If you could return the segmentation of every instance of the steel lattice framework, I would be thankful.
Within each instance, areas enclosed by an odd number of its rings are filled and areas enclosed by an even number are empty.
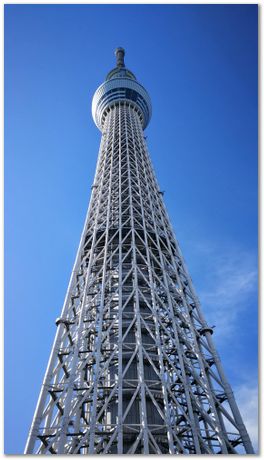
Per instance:
[[[56,322],[58,328],[26,447],[25,453],[50,454],[92,454],[96,453],[141,454],[221,454],[254,453],[230,386],[225,377],[221,363],[212,341],[212,330],[206,323],[170,223],[149,156],[143,130],[148,123],[151,113],[151,103],[147,93],[124,64],[124,50],[120,48],[116,51],[117,65],[96,92],[93,101],[93,117],[103,134],[89,209],[61,316]]]

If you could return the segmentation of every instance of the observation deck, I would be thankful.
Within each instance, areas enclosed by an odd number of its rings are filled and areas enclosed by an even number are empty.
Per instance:
[[[138,111],[142,124],[143,129],[145,129],[150,121],[152,110],[150,97],[145,89],[136,79],[135,75],[125,67],[124,60],[125,52],[123,48],[117,48],[115,52],[116,58],[116,67],[107,74],[106,79],[98,88],[93,96],[92,105],[92,116],[97,127],[101,130],[103,129],[104,121],[108,110],[117,103],[122,102],[132,104]]]

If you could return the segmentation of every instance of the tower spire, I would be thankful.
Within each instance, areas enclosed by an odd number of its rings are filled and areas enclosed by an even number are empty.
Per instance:
[[[125,51],[122,47],[118,47],[115,51],[116,59],[116,63],[117,67],[125,67],[124,61]]]

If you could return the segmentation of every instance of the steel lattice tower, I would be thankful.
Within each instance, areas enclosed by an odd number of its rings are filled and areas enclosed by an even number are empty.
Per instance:
[[[141,454],[221,454],[254,453],[251,443],[212,340],[212,329],[206,323],[170,223],[150,160],[143,132],[151,117],[151,101],[146,91],[124,64],[124,50],[120,48],[116,49],[117,64],[94,94],[92,109],[94,121],[102,133],[99,155],[90,204],[76,259],[61,316],[56,322],[58,328],[27,443],[25,453],[50,454],[92,454],[96,453]]]

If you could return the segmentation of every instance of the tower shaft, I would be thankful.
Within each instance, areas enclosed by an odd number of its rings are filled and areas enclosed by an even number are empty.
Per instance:
[[[31,429],[25,453],[52,454],[136,453],[153,454],[201,454],[253,452],[252,446],[212,341],[212,330],[206,323],[168,218],[148,152],[143,130],[146,121],[147,105],[133,101],[133,80],[129,92],[115,98],[115,81],[112,88],[113,101],[105,103],[103,94],[96,105],[101,109],[99,122],[102,137],[90,204],[79,248],[61,316],[56,322],[58,328]],[[123,55],[119,50],[117,72],[124,72]]]

